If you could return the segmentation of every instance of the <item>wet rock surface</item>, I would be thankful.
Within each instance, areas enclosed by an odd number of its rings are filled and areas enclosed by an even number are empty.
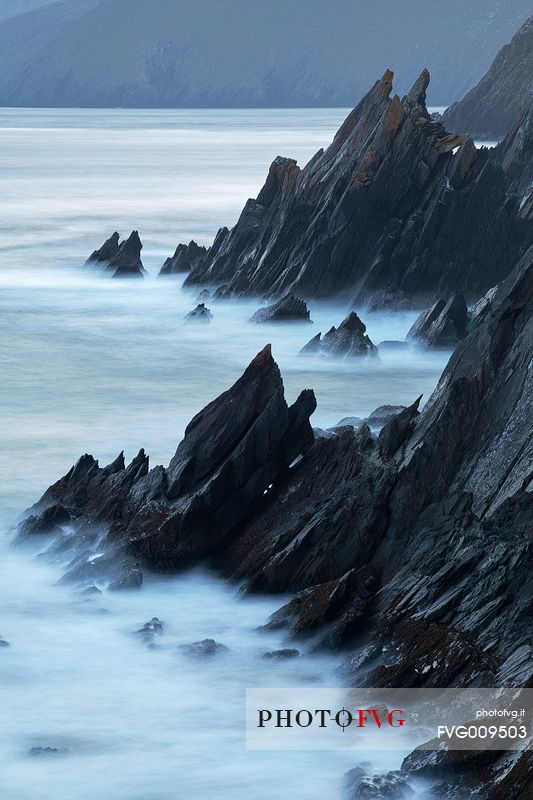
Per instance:
[[[188,245],[182,244],[178,244],[173,256],[166,259],[159,273],[161,275],[167,275],[179,273],[188,273],[192,267],[205,257],[207,252],[207,248],[200,246],[192,239]]]
[[[125,241],[120,242],[119,232],[114,232],[110,238],[105,242],[100,249],[94,251],[87,260],[86,265],[99,264],[107,271],[111,272],[113,278],[128,277],[144,277],[145,273],[140,254],[143,246],[137,231],[133,231]]]
[[[204,302],[200,302],[191,312],[189,312],[184,319],[193,321],[208,322],[213,318],[213,316],[209,308],[207,308]]]
[[[427,347],[437,349],[451,349],[468,334],[468,310],[463,295],[455,295],[446,302],[441,298],[434,303],[432,307],[422,313],[417,319],[407,334],[407,339]]]
[[[168,467],[149,469],[148,458],[142,449],[127,467],[122,453],[107,467],[100,467],[92,456],[85,454],[63,478],[47,490],[28,518],[35,517],[61,501],[70,516],[75,532],[68,541],[75,554],[65,579],[87,583],[112,578],[111,589],[135,588],[141,584],[143,576],[134,560],[139,556],[143,562],[159,569],[184,567],[205,557],[263,501],[270,488],[280,481],[293,461],[313,444],[314,438],[309,419],[317,404],[312,391],[304,390],[290,408],[286,402],[280,373],[268,345],[255,358],[235,385],[203,409],[186,428],[185,435]],[[89,557],[100,550],[105,553],[94,559]]]
[[[155,646],[157,639],[164,633],[164,625],[158,617],[153,617],[150,621],[145,623],[142,627],[135,632],[138,637],[143,641],[143,643],[149,646]]]
[[[310,313],[305,302],[294,295],[290,293],[271,306],[264,307],[255,312],[250,321],[256,323],[280,322],[289,321],[303,321],[310,322]]]
[[[353,783],[348,789],[345,796],[351,800],[357,800],[365,798],[374,798],[377,800],[403,800],[414,796],[414,791],[408,781],[407,776],[399,771],[392,771],[383,775],[360,775],[361,770],[357,768],[348,773],[348,783]]]
[[[266,652],[263,655],[264,658],[274,660],[284,660],[296,658],[300,655],[299,650],[292,648],[283,648],[283,649]]]
[[[303,354],[317,353],[342,358],[357,358],[377,355],[378,350],[366,333],[366,326],[355,312],[351,312],[336,329],[335,325],[322,337],[320,332],[315,336],[299,351]]]
[[[301,169],[293,159],[278,156],[272,163],[264,186],[257,198],[248,200],[236,225],[225,236],[220,244],[190,271],[185,284],[225,284],[229,295],[261,295],[275,298],[288,291],[307,298],[349,296],[356,305],[369,304],[372,309],[424,307],[439,298],[462,292],[469,304],[506,277],[532,240],[532,221],[521,212],[520,170],[527,170],[532,158],[530,151],[520,169],[515,158],[513,169],[498,152],[477,148],[470,137],[447,130],[441,121],[430,118],[425,102],[430,75],[424,70],[405,97],[391,96],[393,74],[388,70],[344,121],[330,146],[320,151]]]

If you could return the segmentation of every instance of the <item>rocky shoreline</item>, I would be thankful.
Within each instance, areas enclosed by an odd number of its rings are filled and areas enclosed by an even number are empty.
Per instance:
[[[530,200],[530,162],[531,114],[526,112],[497,149],[478,148],[468,135],[452,133],[428,113],[425,99],[430,75],[424,70],[406,97],[391,96],[394,75],[388,69],[343,123],[330,146],[320,151],[301,169],[292,158],[277,157],[257,198],[248,200],[235,227],[220,229],[211,248],[193,263],[184,285],[223,286],[225,296],[259,295],[274,298],[293,292],[304,298],[344,296],[356,306],[368,305],[372,308],[425,308],[441,297],[462,293],[469,304],[505,278],[532,240],[533,228]]]
[[[96,584],[112,589],[140,588],[143,567],[166,571],[186,568],[206,559],[249,592],[296,592],[295,597],[267,623],[306,643],[307,649],[341,649],[347,683],[372,686],[528,686],[533,678],[532,646],[530,629],[531,591],[532,446],[529,423],[533,415],[530,367],[533,355],[533,252],[531,247],[486,305],[481,319],[456,349],[431,399],[419,414],[419,400],[390,418],[376,436],[367,425],[339,427],[329,437],[315,437],[309,419],[317,405],[312,390],[305,389],[291,407],[286,404],[281,375],[268,346],[253,360],[238,382],[193,418],[168,467],[150,467],[144,450],[126,467],[122,454],[105,468],[87,454],[30,509],[19,529],[19,540],[44,535],[53,538],[48,548],[69,562],[65,578],[83,590]],[[477,763],[463,764],[460,771],[410,758],[404,768],[410,772],[424,771],[443,782],[442,797],[471,797],[464,774],[477,781],[476,797],[497,800],[500,779],[517,790],[504,796],[518,799],[529,778],[529,755],[517,753],[512,757],[497,754],[482,770]]]

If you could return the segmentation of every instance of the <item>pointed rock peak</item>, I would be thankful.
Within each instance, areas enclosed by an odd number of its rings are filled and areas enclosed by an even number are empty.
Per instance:
[[[114,461],[113,461],[104,468],[106,472],[112,474],[116,472],[121,471],[125,468],[124,451],[121,451]]]
[[[392,90],[393,84],[394,73],[391,69],[387,68],[385,71],[381,80],[381,81],[388,94]]]
[[[299,168],[295,159],[277,156],[271,164],[269,170],[266,181],[257,198],[257,202],[267,207],[271,204],[278,194],[278,192],[284,188],[286,184],[286,180],[290,180],[291,176],[299,173]]]
[[[132,245],[138,246],[141,250],[143,246],[139,236],[139,234],[137,230],[133,230],[135,231],[132,231],[126,243],[126,244],[130,243]]]
[[[272,347],[269,342],[254,358],[250,363],[247,369],[262,369],[266,367],[269,367],[273,364],[275,364],[272,354]]]
[[[366,332],[366,326],[354,311],[351,311],[348,315],[341,323],[338,330],[344,329],[352,332],[359,332],[363,334]]]
[[[426,67],[421,73],[413,85],[407,96],[407,100],[412,104],[423,106],[424,110],[426,107],[426,91],[430,82],[430,74]]]

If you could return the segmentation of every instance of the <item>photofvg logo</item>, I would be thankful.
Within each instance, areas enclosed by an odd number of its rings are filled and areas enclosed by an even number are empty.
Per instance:
[[[425,749],[474,750],[487,749],[498,750],[523,749],[531,746],[533,689],[311,689],[264,688],[246,690],[246,723],[247,747],[251,749],[404,749],[418,747]]]

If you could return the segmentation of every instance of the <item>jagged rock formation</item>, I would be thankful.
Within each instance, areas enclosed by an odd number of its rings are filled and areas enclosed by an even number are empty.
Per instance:
[[[205,556],[262,501],[267,492],[281,479],[291,463],[314,442],[309,419],[316,405],[313,393],[305,390],[291,407],[286,405],[280,373],[268,345],[252,362],[234,386],[207,406],[188,425],[185,435],[168,467],[148,468],[148,460],[143,449],[127,468],[122,454],[111,464],[102,469],[90,455],[84,455],[68,473],[45,493],[29,517],[32,533],[49,524],[49,507],[61,507],[79,533],[83,529],[89,548],[96,543],[89,534],[112,522],[106,541],[109,557],[99,560],[87,573],[87,558],[82,559],[81,569],[70,571],[71,579],[94,581],[97,568],[104,574],[119,563],[121,575],[130,575],[136,566],[124,561],[126,549],[158,569],[183,567]]]
[[[310,317],[310,312],[305,302],[291,293],[289,293],[273,305],[262,308],[255,312],[250,321],[256,323],[294,321],[302,321],[311,322]]]
[[[200,246],[192,239],[188,245],[182,244],[178,244],[173,256],[166,259],[159,273],[160,275],[164,275],[187,272],[201,259],[207,254],[207,248]]]
[[[86,455],[30,509],[35,532],[49,507],[59,505],[68,512],[72,533],[57,538],[62,553],[72,556],[68,578],[91,584],[117,570],[125,577],[144,563],[158,569],[180,568],[209,556],[227,575],[244,581],[248,591],[299,592],[270,622],[271,627],[286,627],[291,636],[308,637],[310,648],[352,647],[343,672],[352,685],[393,687],[532,685],[533,665],[530,619],[533,492],[533,246],[496,292],[482,319],[456,349],[423,413],[418,412],[419,399],[390,419],[375,438],[367,426],[341,428],[334,436],[314,439],[308,420],[316,404],[312,392],[304,391],[293,406],[287,408],[280,375],[268,347],[257,356],[234,386],[195,416],[168,467],[149,468],[143,450],[126,469],[122,455],[105,469]],[[447,796],[459,797],[463,778],[461,773],[446,779]],[[511,765],[516,786],[523,786],[520,754]],[[490,783],[477,784],[480,800],[495,800]],[[505,766],[497,754],[490,774],[506,780]],[[520,797],[508,780],[506,798]],[[91,563],[87,555],[97,550],[106,555]]]
[[[319,353],[343,358],[360,357],[371,355],[377,355],[377,348],[366,334],[366,326],[360,319],[355,312],[351,312],[338,327],[332,326],[322,339],[320,332],[302,348],[301,353]]]
[[[85,263],[88,264],[95,262],[101,263],[102,262],[107,263],[118,254],[120,247],[119,241],[120,237],[119,233],[115,231],[104,243],[100,248],[92,252]]]
[[[526,111],[530,108],[533,101],[533,15],[521,27],[510,42],[499,51],[490,68],[477,85],[468,92],[463,99],[450,106],[443,115],[444,124],[449,127],[467,132],[471,135],[481,139],[500,139],[515,125]]]
[[[106,240],[100,249],[94,251],[87,260],[85,264],[102,264],[107,271],[113,272],[112,278],[131,277],[144,277],[145,271],[142,263],[140,254],[143,246],[137,231],[133,231],[127,239],[121,243],[119,233],[115,231],[110,238]]]
[[[185,319],[188,320],[208,322],[211,320],[213,316],[209,309],[204,305],[206,304],[202,302],[197,305],[195,309],[194,309],[186,315]]]
[[[190,271],[185,284],[227,284],[227,291],[236,295],[260,293],[270,297],[293,291],[304,297],[348,295],[357,304],[370,303],[374,306],[426,306],[440,296],[463,292],[468,302],[477,300],[486,290],[506,277],[520,255],[533,239],[533,224],[519,213],[520,198],[514,194],[517,178],[507,173],[501,156],[486,149],[477,150],[471,138],[449,133],[440,122],[431,119],[425,106],[429,74],[424,71],[404,98],[391,97],[392,73],[388,70],[345,120],[328,149],[319,151],[302,170],[293,159],[276,157],[257,199],[247,202],[235,227],[228,233],[214,253],[210,253]]]
[[[452,348],[466,336],[468,327],[468,310],[463,295],[455,295],[446,302],[441,298],[429,309],[423,312],[417,319],[407,334],[407,339],[432,348]]]

